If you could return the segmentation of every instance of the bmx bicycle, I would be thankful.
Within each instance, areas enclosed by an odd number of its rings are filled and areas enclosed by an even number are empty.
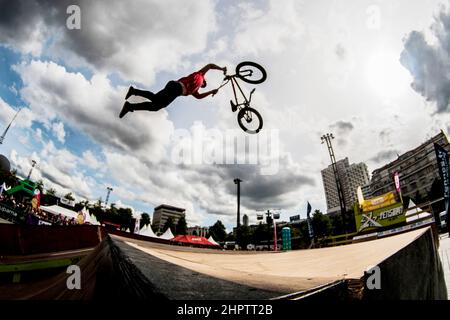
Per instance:
[[[233,112],[238,111],[237,118],[238,123],[242,130],[250,134],[257,134],[262,128],[263,124],[263,120],[259,112],[250,106],[252,94],[254,93],[255,89],[254,87],[247,98],[237,80],[239,79],[245,82],[253,84],[258,84],[263,82],[267,79],[267,74],[264,68],[258,64],[253,62],[246,61],[238,64],[235,70],[237,72],[233,75],[225,75],[223,82],[219,87],[218,90],[230,82],[232,86],[234,97],[234,101],[230,100],[231,107]],[[238,95],[240,92],[241,99],[238,99]]]

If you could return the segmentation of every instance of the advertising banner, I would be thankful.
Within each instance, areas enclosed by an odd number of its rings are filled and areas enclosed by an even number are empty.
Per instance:
[[[402,203],[395,203],[385,207],[370,211],[361,211],[357,206],[355,209],[355,216],[357,232],[376,229],[398,224],[406,222],[405,214]]]
[[[399,193],[401,192],[400,181],[399,176],[399,172],[395,172],[394,175],[394,179],[396,191]]]
[[[395,192],[389,192],[380,196],[369,199],[365,199],[363,203],[362,204],[362,211],[367,212],[373,211],[382,208],[395,204],[397,201]]]

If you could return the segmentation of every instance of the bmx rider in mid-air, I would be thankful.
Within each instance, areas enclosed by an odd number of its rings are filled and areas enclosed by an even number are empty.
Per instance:
[[[131,96],[140,96],[149,99],[150,101],[138,103],[125,102],[121,111],[118,117],[123,118],[128,112],[132,112],[138,110],[157,111],[168,106],[171,103],[179,96],[186,96],[191,95],[198,99],[202,99],[210,95],[213,95],[217,93],[219,89],[214,89],[210,91],[200,93],[197,91],[201,88],[205,88],[207,84],[205,78],[205,74],[210,70],[222,70],[225,74],[226,70],[226,67],[220,67],[214,64],[208,64],[198,71],[174,81],[174,80],[169,81],[163,89],[157,93],[137,89],[131,86],[126,94],[125,101]]]

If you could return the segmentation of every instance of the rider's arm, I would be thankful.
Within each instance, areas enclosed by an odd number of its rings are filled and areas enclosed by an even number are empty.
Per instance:
[[[201,72],[203,74],[204,74],[210,70],[212,69],[217,70],[221,70],[225,72],[226,72],[226,67],[219,67],[218,65],[210,63],[211,64],[209,64],[205,66],[201,69],[198,71]]]
[[[193,96],[198,99],[202,99],[210,95],[213,95],[217,93],[218,91],[218,89],[216,89],[202,93],[197,92],[199,91],[192,93],[192,97]]]

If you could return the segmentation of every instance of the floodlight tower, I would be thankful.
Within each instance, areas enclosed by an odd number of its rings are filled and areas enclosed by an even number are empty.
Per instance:
[[[340,206],[342,216],[345,222],[346,205],[345,202],[344,194],[342,188],[342,186],[338,172],[337,167],[335,156],[331,141],[334,137],[332,133],[327,133],[321,137],[322,143],[323,145],[324,141],[327,145],[335,178],[336,185],[338,193],[338,195]]]

